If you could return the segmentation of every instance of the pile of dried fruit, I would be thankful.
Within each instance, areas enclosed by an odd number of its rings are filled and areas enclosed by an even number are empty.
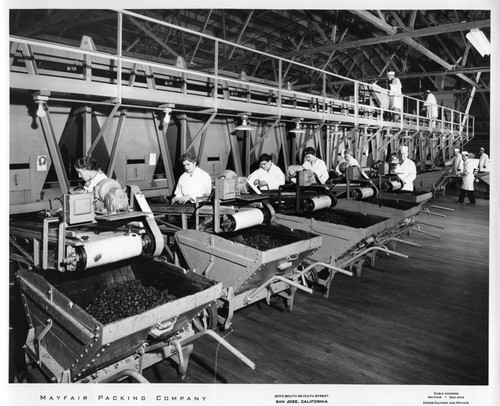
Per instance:
[[[313,216],[315,220],[327,222],[340,225],[349,226],[349,224],[348,220],[344,217],[330,210],[320,210],[322,211],[315,212]]]
[[[247,245],[260,251],[265,251],[282,246],[283,244],[274,236],[267,235],[263,234],[256,234],[250,235],[245,237],[243,244]]]
[[[139,280],[133,280],[110,287],[103,290],[99,290],[94,300],[84,309],[91,315],[102,323],[106,324],[138,314],[142,313],[160,305],[176,299],[176,297],[170,294],[165,290],[161,291],[152,286],[145,287]]]

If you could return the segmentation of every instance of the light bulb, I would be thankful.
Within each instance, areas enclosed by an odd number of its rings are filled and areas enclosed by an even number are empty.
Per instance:
[[[41,101],[36,101],[38,104],[38,108],[36,114],[40,118],[45,116],[46,114],[43,104],[45,104]]]
[[[168,124],[170,120],[170,118],[171,108],[165,108],[164,111],[164,115],[165,113],[163,120],[164,123]]]

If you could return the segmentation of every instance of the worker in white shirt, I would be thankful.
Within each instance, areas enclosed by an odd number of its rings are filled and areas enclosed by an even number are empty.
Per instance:
[[[90,156],[86,155],[79,158],[75,162],[74,167],[77,172],[79,177],[85,181],[83,188],[83,192],[92,193],[94,197],[93,203],[94,205],[94,210],[96,214],[107,214],[119,211],[129,211],[128,198],[124,190],[118,181],[110,178],[102,171],[99,163]],[[69,193],[81,193],[80,191],[71,189]]]
[[[108,179],[107,175],[101,170],[99,163],[90,156],[86,155],[81,157],[76,160],[74,166],[80,178],[85,181],[83,188],[84,191],[89,193],[94,192],[95,187],[103,180]]]
[[[436,98],[429,90],[425,90],[423,94],[424,101],[423,105],[423,109],[426,115],[429,120],[429,125],[431,128],[435,126],[438,115],[438,107]]]
[[[389,84],[389,109],[396,112],[403,112],[403,102],[402,85],[400,79],[395,77],[395,73],[396,72],[392,71],[387,72],[387,76]],[[398,114],[392,114],[392,121],[399,121],[400,117]]]
[[[485,150],[482,146],[480,149],[480,154],[478,168],[478,172],[481,173],[485,172],[489,172],[489,157],[485,152]]]
[[[360,167],[360,165],[358,161],[353,157],[350,151],[346,149],[343,153],[343,157],[338,164],[335,169],[335,172],[339,175],[344,174],[347,168],[348,167],[355,166]]]
[[[185,153],[180,158],[185,172],[180,176],[171,203],[195,203],[197,198],[202,197],[209,196],[212,189],[212,180],[209,174],[197,166],[199,165],[195,154],[191,153]]]
[[[351,152],[350,151],[346,149],[343,153],[343,157],[337,166],[336,165],[335,171],[337,175],[341,175],[345,173],[348,167],[359,167],[361,175],[366,179],[370,178],[369,177],[365,172],[361,170],[359,162],[353,157]]]
[[[248,177],[248,181],[254,185],[262,191],[269,190],[277,190],[279,186],[284,185],[285,181],[285,176],[281,169],[276,165],[272,161],[272,157],[268,154],[263,153],[258,160],[259,165],[259,169],[251,173]]]
[[[449,160],[445,162],[445,166],[451,166],[451,175],[458,176],[460,176],[463,171],[463,161],[462,156],[459,149],[455,147],[454,152],[454,157]]]
[[[315,175],[320,184],[324,184],[328,180],[329,176],[328,170],[325,162],[316,156],[316,152],[314,148],[310,147],[304,148],[304,163],[300,166],[289,166],[288,171],[291,176],[295,176],[297,170],[311,170]]]
[[[399,178],[403,184],[401,191],[413,191],[414,189],[413,182],[416,177],[416,166],[414,162],[408,157],[408,146],[401,146],[399,150],[399,154],[400,162],[395,166],[394,172]]]
[[[475,167],[473,161],[469,159],[469,155],[467,151],[462,151],[463,164],[462,183],[460,189],[459,198],[457,201],[457,203],[463,204],[466,194],[470,202],[466,206],[475,206],[476,202],[474,192],[474,171]]]

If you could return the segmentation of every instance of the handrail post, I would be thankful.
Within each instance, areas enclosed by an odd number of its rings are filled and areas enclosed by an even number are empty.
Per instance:
[[[354,106],[355,122],[355,126],[358,126],[359,122],[359,83],[360,82],[356,81],[354,83],[354,101],[355,105]]]
[[[281,117],[282,94],[283,83],[282,82],[282,60],[280,57],[278,64],[278,93],[277,104],[278,116]]]
[[[118,103],[121,104],[122,100],[121,84],[122,78],[122,39],[123,19],[123,15],[119,10],[118,14],[117,45],[118,68],[117,71],[117,95]]]
[[[219,78],[218,80],[219,74],[218,76],[219,71],[218,66],[218,59],[219,41],[215,39],[214,54],[214,77],[215,75],[214,82],[214,99],[215,107],[217,110],[218,94],[218,86]]]

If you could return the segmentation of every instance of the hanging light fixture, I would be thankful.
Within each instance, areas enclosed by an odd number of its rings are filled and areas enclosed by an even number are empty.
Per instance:
[[[248,116],[247,114],[243,114],[242,117],[242,124],[236,127],[235,130],[244,131],[251,131],[255,130],[248,124]]]
[[[168,104],[163,104],[158,107],[162,109],[163,109],[163,117],[162,121],[166,124],[169,124],[172,110],[173,107],[175,107],[175,104],[167,103]]]
[[[38,108],[36,114],[39,118],[46,116],[45,105],[48,100],[48,98],[47,96],[43,96],[37,95],[36,97],[35,95],[34,101],[38,104]]]
[[[466,35],[466,37],[473,46],[480,54],[483,57],[491,54],[491,45],[489,41],[481,30],[477,28],[470,30]]]
[[[302,120],[298,119],[300,120],[295,120],[296,126],[296,127],[288,132],[296,134],[301,134],[305,132],[302,128],[301,130],[300,121]]]
[[[165,108],[164,111],[164,113],[163,122],[167,124],[171,121],[170,120],[171,108]]]

